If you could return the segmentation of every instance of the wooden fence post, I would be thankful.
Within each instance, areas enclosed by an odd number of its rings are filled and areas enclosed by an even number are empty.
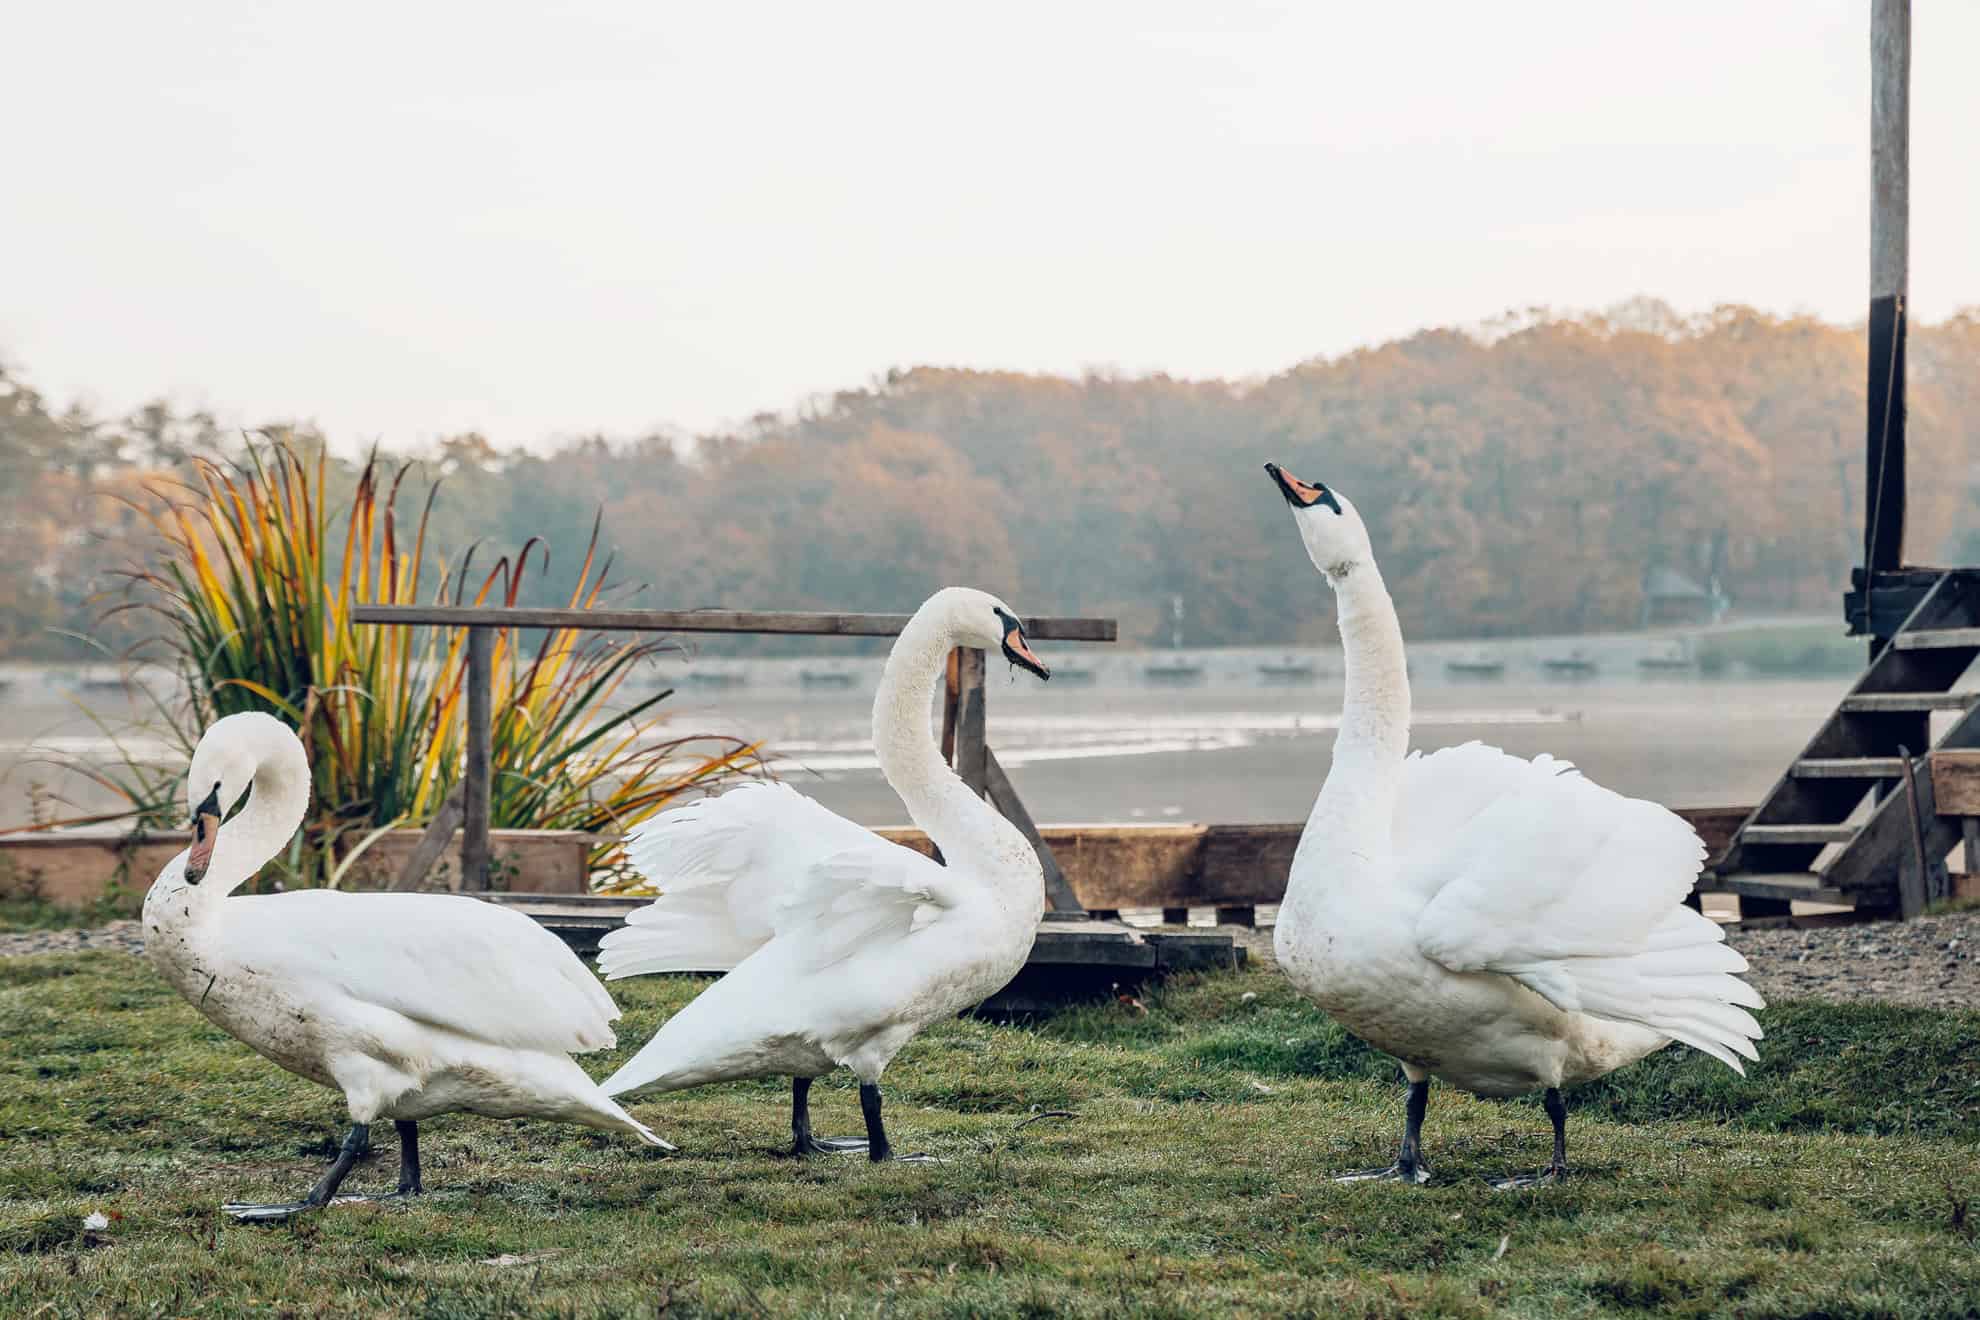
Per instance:
[[[467,639],[467,718],[463,805],[464,816],[461,855],[461,887],[464,892],[476,892],[488,889],[490,808],[491,744],[492,629],[482,626],[469,627]]]
[[[954,765],[957,773],[968,787],[980,797],[987,792],[989,779],[987,759],[985,692],[985,653],[979,648],[960,648],[958,654],[957,671],[958,704],[954,743]]]

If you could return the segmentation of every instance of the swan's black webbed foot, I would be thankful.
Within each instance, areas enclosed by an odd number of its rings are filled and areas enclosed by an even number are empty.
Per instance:
[[[832,1154],[865,1153],[870,1143],[865,1138],[820,1138],[812,1135],[808,1107],[808,1093],[814,1079],[806,1077],[793,1077],[792,1128],[793,1142],[790,1154],[795,1157]]]
[[[1422,1186],[1431,1180],[1431,1169],[1419,1160],[1406,1165],[1400,1160],[1386,1167],[1354,1171],[1336,1176],[1333,1181],[1340,1183],[1349,1183],[1363,1181],[1393,1181]]]
[[[1363,1181],[1397,1181],[1412,1185],[1422,1185],[1431,1181],[1431,1170],[1420,1154],[1421,1127],[1427,1107],[1428,1079],[1410,1084],[1407,1097],[1405,1130],[1397,1160],[1388,1167],[1356,1171],[1337,1176],[1334,1181],[1344,1183]]]
[[[1557,1087],[1546,1090],[1543,1104],[1554,1128],[1554,1143],[1552,1159],[1546,1168],[1534,1174],[1518,1175],[1492,1181],[1496,1190],[1520,1190],[1552,1185],[1566,1176],[1565,1137],[1566,1105]]]
[[[866,1145],[870,1161],[875,1163],[891,1161],[902,1163],[942,1163],[938,1157],[922,1153],[903,1155],[894,1154],[884,1128],[881,1112],[881,1095],[876,1083],[862,1083],[860,1089],[861,1106],[868,1130]]]
[[[394,1120],[401,1144],[400,1182],[394,1193],[338,1195],[338,1188],[368,1148],[369,1125],[356,1123],[347,1135],[332,1166],[302,1201],[283,1203],[226,1203],[221,1209],[240,1222],[276,1222],[331,1204],[382,1202],[406,1199],[424,1194],[415,1121]]]

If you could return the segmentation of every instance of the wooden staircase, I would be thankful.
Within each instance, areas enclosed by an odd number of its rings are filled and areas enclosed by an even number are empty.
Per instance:
[[[1950,570],[1939,576],[1881,652],[1717,859],[1700,886],[1737,893],[1745,917],[1785,916],[1794,900],[1849,906],[1866,915],[1914,916],[1928,893],[1943,890],[1943,860],[1960,839],[1959,824],[1936,815],[1924,755],[1931,749],[1980,747],[1980,691],[1954,690],[1980,651],[1980,570]],[[1935,745],[1930,737],[1930,718],[1937,711],[1958,715]],[[1915,773],[1918,837],[1914,837],[1912,798],[1904,786],[1907,753]],[[1927,864],[1918,867],[1919,839]]]

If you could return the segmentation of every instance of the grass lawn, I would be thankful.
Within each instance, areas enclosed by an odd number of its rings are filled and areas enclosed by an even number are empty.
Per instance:
[[[1980,1092],[1980,1015],[1801,1003],[1768,1010],[1764,1062],[1745,1082],[1701,1057],[1674,1049],[1570,1098],[1570,1180],[1539,1192],[1495,1193],[1484,1180],[1544,1163],[1549,1130],[1538,1105],[1481,1102],[1438,1087],[1425,1131],[1432,1186],[1334,1185],[1331,1172],[1388,1161],[1402,1118],[1398,1074],[1263,972],[1186,980],[1131,1006],[1087,1007],[1029,1027],[954,1021],[911,1043],[887,1078],[895,1144],[947,1156],[946,1164],[875,1167],[855,1158],[784,1159],[788,1112],[783,1084],[730,1085],[632,1105],[682,1152],[663,1156],[618,1138],[548,1124],[449,1116],[423,1128],[427,1197],[406,1206],[343,1206],[280,1226],[237,1226],[216,1211],[223,1199],[286,1199],[313,1181],[345,1124],[340,1099],[271,1066],[202,1021],[136,958],[94,952],[0,961],[0,1316],[277,1314],[1113,1314],[1946,1316],[1980,1314]],[[698,981],[648,979],[616,985],[629,1049],[693,994]],[[843,1074],[813,1092],[819,1132],[857,1132],[857,1101]],[[389,1188],[397,1155],[385,1125],[380,1155],[353,1175],[350,1190]],[[81,1215],[110,1214],[107,1230],[84,1232]]]

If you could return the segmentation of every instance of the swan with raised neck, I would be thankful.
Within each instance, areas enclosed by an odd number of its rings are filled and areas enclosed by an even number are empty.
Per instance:
[[[328,1204],[366,1145],[370,1123],[392,1118],[401,1140],[400,1197],[421,1192],[416,1123],[459,1109],[496,1117],[540,1117],[630,1133],[651,1144],[666,1144],[602,1093],[569,1055],[612,1046],[616,1008],[605,989],[562,941],[523,915],[469,898],[434,894],[347,894],[312,888],[248,897],[235,893],[288,844],[307,811],[311,776],[302,743],[284,723],[264,713],[225,716],[206,731],[194,751],[186,784],[195,840],[167,864],[147,894],[143,915],[146,954],[167,980],[211,1022],[292,1073],[343,1092],[353,1125],[330,1171],[297,1202],[231,1203],[227,1210],[243,1220],[277,1219]]]
[[[1547,755],[1526,760],[1477,743],[1409,756],[1410,689],[1401,631],[1360,514],[1340,493],[1267,463],[1312,561],[1335,591],[1347,674],[1334,757],[1295,855],[1273,943],[1281,967],[1298,988],[1355,1034],[1399,1058],[1410,1085],[1403,1141],[1395,1165],[1348,1176],[1428,1181],[1418,1141],[1432,1074],[1484,1096],[1542,1091],[1555,1134],[1554,1158],[1543,1175],[1506,1180],[1505,1187],[1549,1181],[1565,1173],[1565,1084],[1591,1080],[1679,1039],[1738,1070],[1762,1032],[1746,1009],[1762,1001],[1733,975],[1747,966],[1715,924],[1684,904],[1705,855],[1694,830],[1666,809],[1604,790]]]

